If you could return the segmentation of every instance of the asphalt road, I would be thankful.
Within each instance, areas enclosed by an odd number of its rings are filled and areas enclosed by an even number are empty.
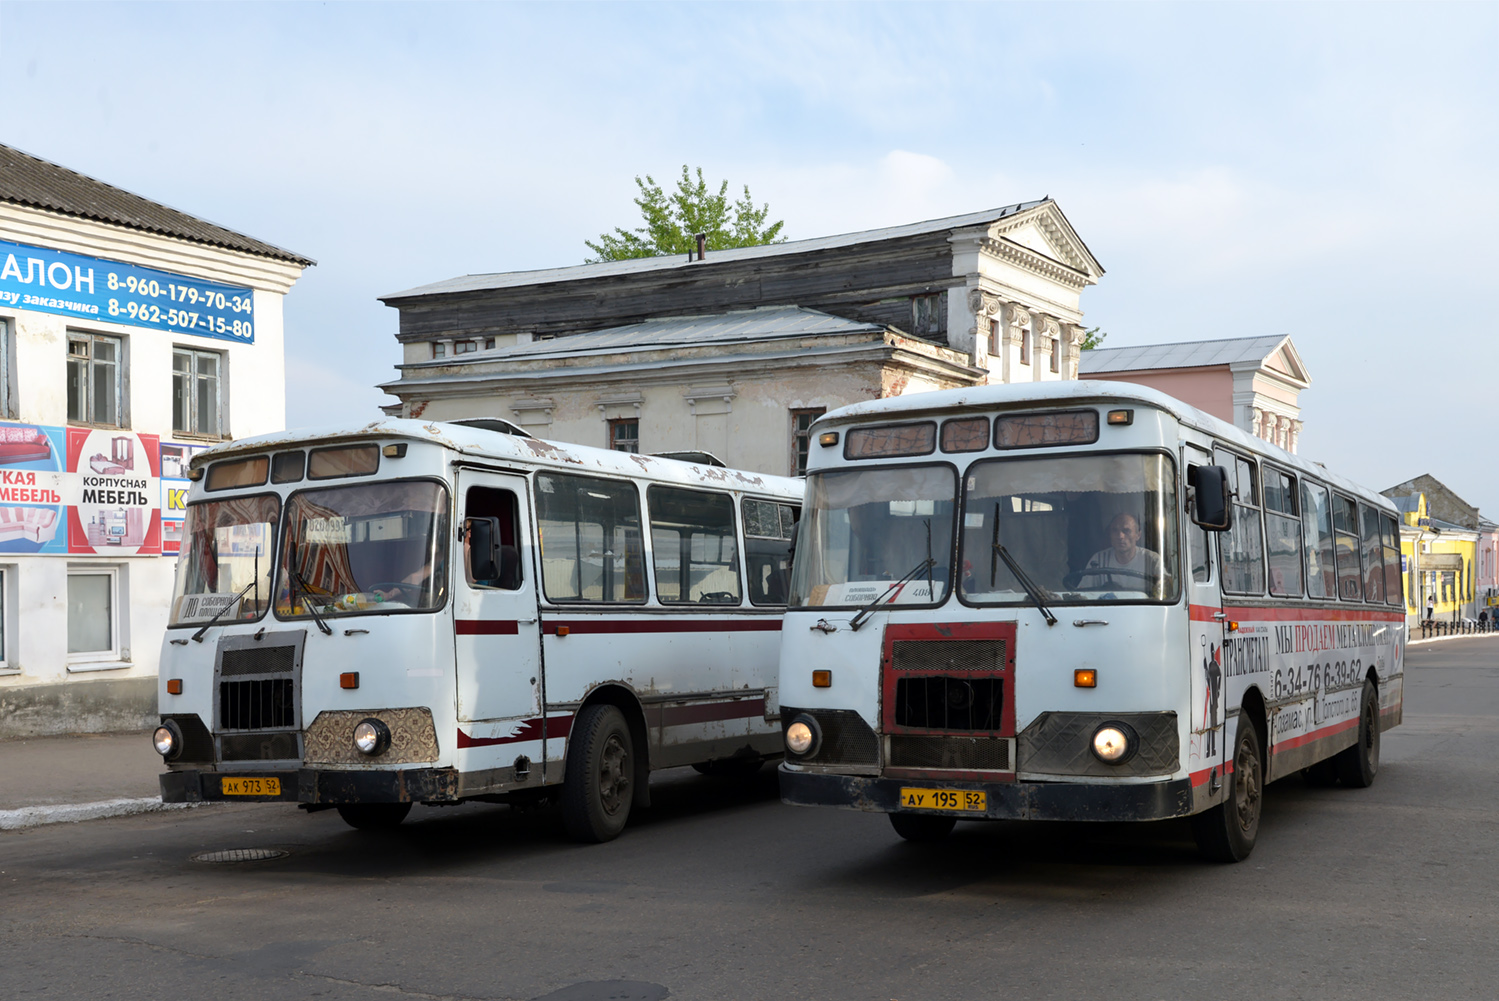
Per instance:
[[[371,836],[347,829],[334,813],[307,815],[285,805],[245,804],[0,833],[0,998],[284,999],[393,997],[644,1001],[648,999],[923,998],[1493,998],[1499,991],[1499,867],[1492,852],[1499,828],[1499,638],[1418,646],[1409,657],[1405,725],[1385,734],[1381,775],[1370,790],[1314,789],[1293,778],[1270,786],[1259,844],[1249,861],[1230,867],[1199,862],[1182,822],[1132,826],[962,824],[945,844],[924,848],[901,843],[882,816],[780,806],[771,770],[748,784],[671,771],[653,782],[655,806],[613,844],[584,847],[565,842],[555,815],[479,805],[417,811],[398,831]],[[211,865],[190,860],[197,852],[270,848],[290,853],[275,861]]]

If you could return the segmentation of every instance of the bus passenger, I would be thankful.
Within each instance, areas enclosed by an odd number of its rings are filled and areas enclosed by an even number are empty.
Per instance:
[[[1131,513],[1123,512],[1115,515],[1107,527],[1107,535],[1111,545],[1092,556],[1086,566],[1080,582],[1082,586],[1093,588],[1115,587],[1123,590],[1154,591],[1163,577],[1159,554],[1138,545],[1142,530],[1138,518]],[[1119,573],[1108,573],[1116,569]]]

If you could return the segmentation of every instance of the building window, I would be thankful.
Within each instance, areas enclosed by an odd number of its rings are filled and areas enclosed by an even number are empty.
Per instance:
[[[1053,337],[1051,341],[1050,364],[1050,372],[1055,373],[1060,373],[1060,362],[1062,347],[1062,342],[1060,337]]]
[[[994,319],[989,321],[989,353],[992,355],[998,355],[1001,350],[1001,326],[999,320]]]
[[[432,356],[433,360],[445,358],[446,354],[446,345],[442,342],[432,342]]]
[[[222,378],[223,356],[216,352],[178,348],[173,350],[173,433],[213,437],[223,437]]]
[[[1019,364],[1030,364],[1031,356],[1031,332],[1029,328],[1022,328],[1020,339],[1019,348]]]
[[[496,344],[495,338],[491,337],[485,339],[484,344],[484,350],[491,350],[495,348]]]
[[[810,446],[810,429],[815,420],[826,412],[825,408],[791,410],[792,422],[792,475],[802,476],[806,475],[808,455]]]
[[[0,417],[15,418],[19,415],[15,407],[15,375],[12,369],[12,362],[14,355],[14,347],[12,339],[13,327],[9,321],[0,317]]]
[[[118,571],[111,569],[88,569],[68,572],[67,625],[68,659],[72,663],[120,661]]]
[[[639,423],[638,418],[609,419],[609,449],[630,453],[639,453]]]
[[[477,343],[472,340],[462,340],[454,342],[454,355],[460,355],[477,351]]]
[[[67,339],[67,417],[70,422],[118,426],[122,426],[123,368],[123,344],[120,338],[97,335],[70,333]]]
[[[942,305],[942,293],[912,297],[912,332],[919,336],[929,336],[941,333],[943,325]]]
[[[8,570],[0,568],[0,673],[10,670],[9,656],[10,652],[9,643],[9,632],[7,628],[10,595],[9,590],[11,582]]]

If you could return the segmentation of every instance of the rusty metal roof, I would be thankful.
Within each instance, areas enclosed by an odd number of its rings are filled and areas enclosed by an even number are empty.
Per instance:
[[[0,145],[0,201],[18,204],[289,262],[306,267],[317,263],[311,259],[217,225],[8,146]]]

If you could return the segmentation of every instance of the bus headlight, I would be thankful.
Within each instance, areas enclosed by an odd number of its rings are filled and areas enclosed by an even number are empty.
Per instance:
[[[1096,729],[1092,738],[1092,751],[1099,760],[1108,764],[1120,764],[1132,757],[1137,747],[1138,739],[1132,728],[1121,722],[1106,722]]]
[[[367,718],[356,725],[353,732],[353,741],[357,750],[368,756],[376,756],[388,749],[391,739],[389,728],[379,719]]]
[[[166,760],[173,760],[180,754],[183,744],[183,739],[180,729],[174,721],[169,720],[156,729],[153,735],[153,745],[158,754]]]
[[[785,740],[788,752],[797,757],[805,757],[816,749],[820,736],[816,721],[808,715],[802,714],[796,717],[786,729]]]

